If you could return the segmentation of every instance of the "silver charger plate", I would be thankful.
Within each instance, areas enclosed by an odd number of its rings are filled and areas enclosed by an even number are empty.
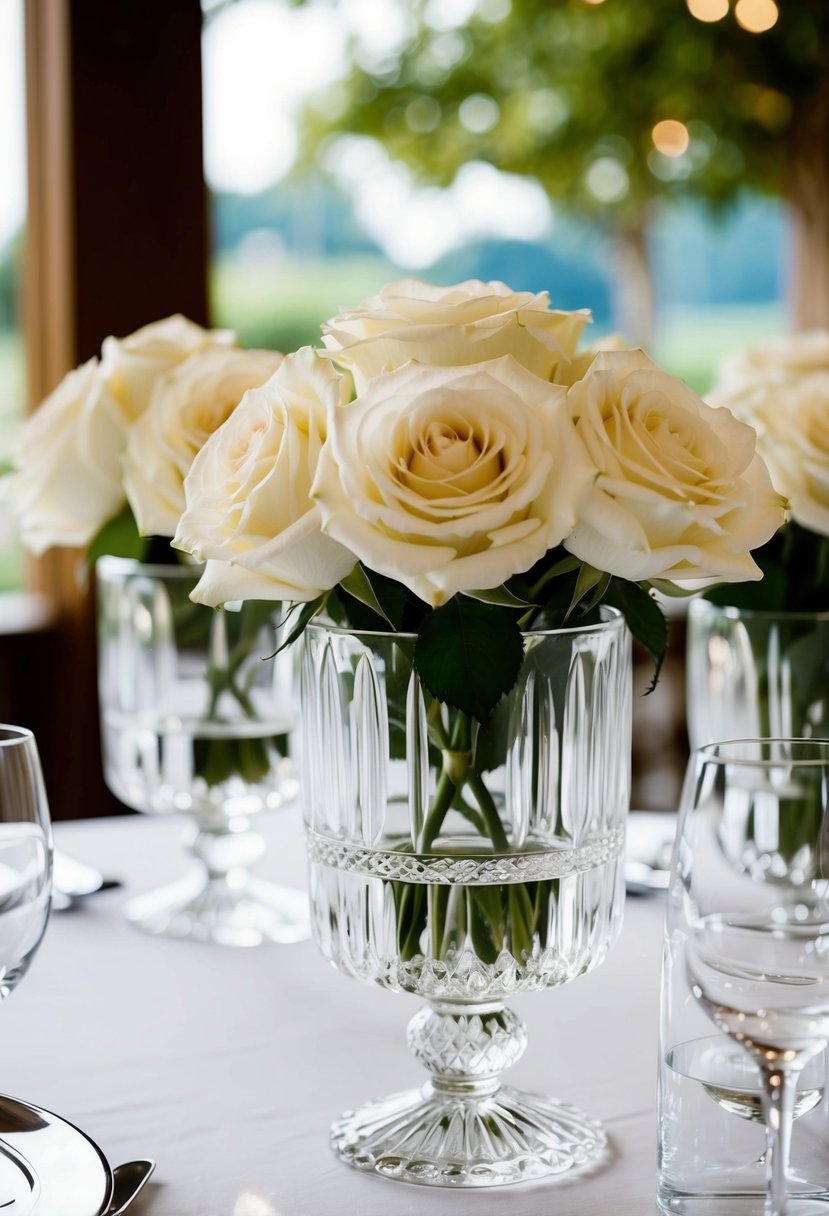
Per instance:
[[[101,1150],[83,1131],[53,1113],[11,1097],[0,1095],[0,1216],[102,1216],[111,1201],[113,1186],[112,1171]]]

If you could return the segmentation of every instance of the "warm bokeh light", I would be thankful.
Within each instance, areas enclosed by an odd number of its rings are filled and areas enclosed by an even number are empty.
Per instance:
[[[727,16],[729,9],[729,0],[686,0],[687,6],[692,16],[703,22],[710,23],[716,22]]]
[[[657,151],[669,157],[678,157],[685,153],[689,146],[690,138],[688,130],[684,123],[676,120],[663,120],[654,125],[652,132],[652,138],[653,144]]]
[[[739,24],[746,30],[753,33],[762,33],[767,31],[775,25],[779,16],[779,11],[775,0],[738,0],[735,9],[735,16]]]
[[[584,0],[585,3],[593,5],[598,5],[604,3],[604,0]]]

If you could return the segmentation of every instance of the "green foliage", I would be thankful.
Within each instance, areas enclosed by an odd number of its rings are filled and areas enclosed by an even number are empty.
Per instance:
[[[490,163],[505,171],[537,178],[551,195],[584,214],[613,215],[618,226],[639,222],[654,197],[692,194],[716,205],[730,201],[745,184],[776,193],[786,184],[780,169],[790,134],[824,81],[829,41],[829,6],[822,0],[780,2],[778,23],[759,35],[739,27],[732,10],[724,20],[710,24],[694,19],[683,0],[611,0],[598,6],[578,0],[513,0],[509,6],[480,4],[465,26],[449,30],[430,23],[429,5],[415,4],[409,31],[396,52],[379,59],[368,47],[353,43],[351,75],[308,110],[304,142],[308,155],[333,133],[356,133],[376,138],[423,179],[447,185],[461,166],[472,159]],[[686,123],[693,142],[687,154],[674,158],[655,151],[650,131],[665,118]],[[589,186],[591,165],[607,160],[615,177],[598,190]]]
[[[639,584],[618,578],[612,578],[606,592],[603,601],[621,612],[633,637],[642,644],[654,663],[654,676],[648,691],[652,691],[656,684],[667,649],[668,641],[668,627],[663,612],[650,593]]]
[[[426,616],[420,628],[415,648],[415,665],[424,687],[440,701],[457,708],[481,721],[486,721],[496,704],[515,684],[523,657],[523,643],[514,613],[461,596],[456,596]]]
[[[138,560],[145,560],[147,542],[140,536],[134,516],[129,506],[125,505],[120,513],[105,523],[90,543],[87,550],[86,563],[90,568],[94,566],[98,558],[107,555]]]
[[[802,527],[792,520],[772,537],[766,545],[752,554],[763,573],[761,581],[718,586],[707,592],[705,598],[716,604],[754,611],[785,612],[829,612],[829,539]]]

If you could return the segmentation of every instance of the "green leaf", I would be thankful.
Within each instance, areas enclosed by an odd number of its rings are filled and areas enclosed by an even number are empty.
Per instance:
[[[479,590],[468,590],[461,593],[466,596],[482,603],[499,606],[524,610],[537,607],[538,605],[515,595],[503,585],[496,588]]]
[[[647,691],[651,692],[655,688],[667,649],[668,639],[667,622],[659,606],[649,592],[636,583],[614,577],[608,586],[604,599],[605,603],[617,608],[623,615],[632,635],[642,644],[654,662],[655,668],[653,679]]]
[[[439,700],[485,723],[498,702],[515,684],[523,658],[523,643],[520,631],[511,614],[506,610],[458,595],[424,618],[415,646],[414,663],[424,687]]]
[[[107,555],[140,560],[144,557],[147,542],[140,536],[131,508],[127,504],[120,513],[103,525],[88,547],[85,561],[88,568],[92,568],[99,557]]]
[[[268,658],[274,658],[301,636],[307,625],[324,606],[327,598],[327,593],[324,593],[313,600],[304,602],[300,606],[295,604],[288,610],[288,614],[282,623],[282,628],[286,627],[291,614],[298,609],[296,619],[274,652]]]
[[[370,609],[384,620],[393,629],[393,623],[389,618],[379,600],[364,568],[359,562],[348,575],[340,581],[340,587],[352,597]]]

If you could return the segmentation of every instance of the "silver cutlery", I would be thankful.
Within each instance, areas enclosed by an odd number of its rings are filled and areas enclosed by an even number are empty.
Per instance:
[[[74,906],[77,901],[98,892],[120,886],[120,881],[107,878],[97,869],[70,856],[60,850],[54,850],[53,862],[52,908],[56,911],[66,910]]]
[[[123,1216],[144,1187],[156,1167],[153,1159],[140,1159],[117,1166],[113,1169],[114,1190],[110,1204],[104,1216]]]

